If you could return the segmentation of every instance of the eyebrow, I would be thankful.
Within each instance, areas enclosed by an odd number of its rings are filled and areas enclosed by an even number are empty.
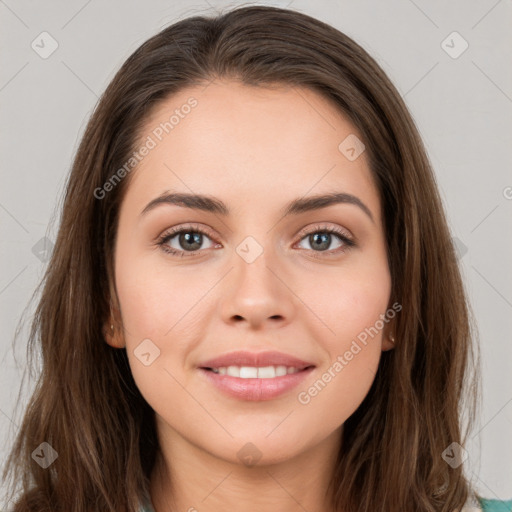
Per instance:
[[[230,216],[230,211],[226,204],[220,200],[214,197],[205,195],[185,193],[172,193],[166,192],[149,202],[140,214],[142,216],[160,205],[165,204],[177,205],[186,208],[194,209],[221,215],[226,216]],[[357,197],[351,194],[345,193],[329,193],[296,199],[285,205],[283,216],[296,215],[324,208],[336,204],[350,204],[358,207],[375,223],[373,216],[369,208]]]

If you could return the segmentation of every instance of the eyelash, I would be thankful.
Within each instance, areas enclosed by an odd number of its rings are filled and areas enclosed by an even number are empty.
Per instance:
[[[166,244],[173,238],[180,233],[199,233],[213,239],[211,234],[206,230],[198,226],[192,225],[187,226],[181,226],[177,228],[172,228],[163,234],[158,238],[156,243],[165,252],[174,256],[183,257],[195,257],[204,250],[192,251],[182,251],[171,248]],[[314,253],[318,252],[325,255],[331,256],[335,254],[342,254],[356,245],[355,241],[349,238],[341,229],[325,226],[316,226],[315,228],[301,235],[299,242],[311,234],[320,233],[324,233],[337,235],[344,245],[340,248],[334,250],[324,251],[320,251],[308,250]],[[323,256],[313,256],[319,258]]]

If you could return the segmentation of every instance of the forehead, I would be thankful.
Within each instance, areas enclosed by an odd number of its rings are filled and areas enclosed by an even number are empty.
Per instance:
[[[378,219],[379,201],[364,151],[356,159],[347,157],[346,148],[362,138],[359,132],[331,101],[310,89],[287,86],[259,87],[245,85],[235,81],[215,81],[208,84],[186,88],[162,101],[151,112],[140,131],[136,147],[151,146],[134,170],[126,199],[139,205],[167,190],[208,194],[218,196],[238,210],[250,204],[256,207],[257,198],[265,199],[265,209],[273,202],[278,206],[292,198],[334,190],[353,194],[362,198]]]

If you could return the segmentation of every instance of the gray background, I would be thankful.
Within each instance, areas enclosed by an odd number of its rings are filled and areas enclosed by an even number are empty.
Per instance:
[[[512,175],[511,171],[512,113],[512,0],[458,1],[394,0],[386,1],[283,1],[258,2],[265,5],[287,6],[326,21],[355,39],[380,63],[403,96],[421,132],[437,176],[453,236],[457,238],[461,266],[480,331],[483,374],[483,400],[481,416],[467,448],[466,472],[485,497],[506,499],[512,497],[512,337]],[[1,165],[0,218],[1,253],[0,282],[1,339],[0,406],[0,463],[4,461],[21,417],[15,414],[16,396],[24,366],[26,327],[22,333],[16,355],[19,367],[15,364],[12,342],[16,325],[45,269],[45,251],[52,246],[42,238],[55,239],[56,227],[48,229],[85,124],[97,100],[124,60],[143,42],[165,26],[194,14],[209,14],[242,2],[209,1],[52,1],[0,0],[0,45]],[[40,36],[45,30],[58,42],[57,50],[45,59],[31,47],[45,37],[45,49],[51,48],[48,36]],[[463,39],[450,36],[456,30]],[[469,46],[461,55],[465,39]]]

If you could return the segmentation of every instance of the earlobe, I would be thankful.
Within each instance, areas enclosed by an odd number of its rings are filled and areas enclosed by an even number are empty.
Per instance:
[[[119,329],[116,329],[114,325],[109,321],[105,326],[103,332],[106,343],[114,348],[124,348],[125,346],[123,338]]]
[[[392,332],[388,334],[383,336],[382,345],[382,351],[387,351],[392,350],[395,346],[395,340],[394,336]]]

